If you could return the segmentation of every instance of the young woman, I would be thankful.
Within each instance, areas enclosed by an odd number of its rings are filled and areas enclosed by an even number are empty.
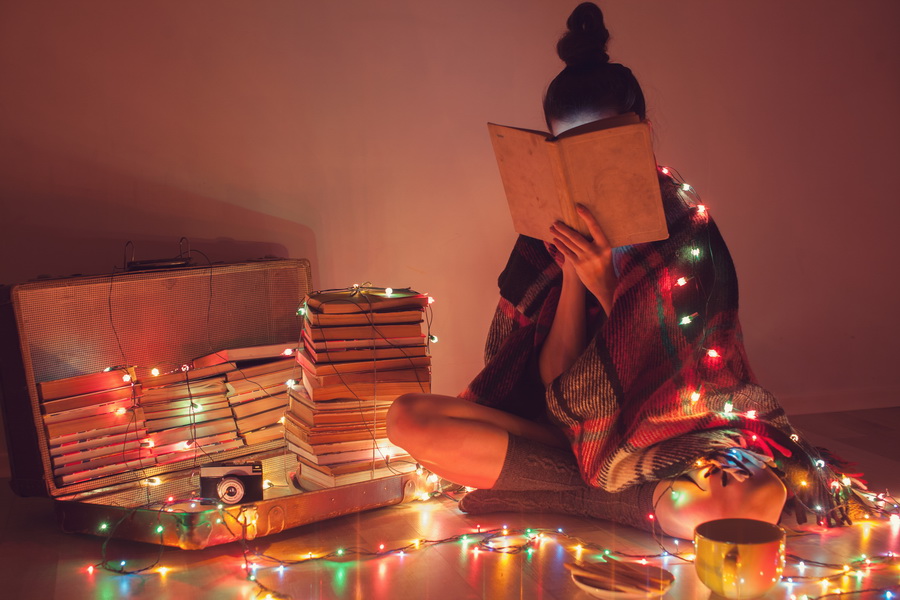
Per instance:
[[[649,530],[657,524],[665,534],[690,539],[697,524],[716,518],[745,517],[777,522],[794,481],[806,480],[793,502],[818,509],[820,521],[832,523],[847,520],[838,498],[828,496],[830,469],[820,467],[820,458],[792,429],[774,398],[756,383],[746,359],[737,314],[737,282],[730,256],[712,219],[665,170],[660,170],[660,183],[670,238],[657,242],[612,249],[591,213],[582,208],[579,213],[591,233],[587,238],[561,223],[551,225],[552,245],[521,236],[499,281],[501,299],[486,342],[486,366],[459,398],[411,393],[396,400],[388,415],[388,436],[429,470],[456,483],[479,488],[462,499],[460,509],[473,513],[504,510],[553,511],[603,518]],[[609,36],[599,7],[585,2],[573,11],[556,49],[566,66],[547,88],[543,110],[554,135],[584,123],[632,112],[646,119],[643,91],[628,68],[610,61],[605,49]]]

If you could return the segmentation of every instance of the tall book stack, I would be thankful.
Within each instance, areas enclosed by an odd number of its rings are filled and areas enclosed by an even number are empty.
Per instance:
[[[403,450],[390,444],[386,436],[385,416],[393,400],[406,393],[430,393],[430,360],[424,323],[429,297],[414,291],[356,287],[348,290],[312,294],[306,298],[302,332],[303,347],[295,358],[302,368],[302,378],[288,389],[289,403],[284,422],[285,438],[289,449],[296,453],[300,464],[298,480],[303,489],[318,489],[373,479],[413,469],[414,464]]]

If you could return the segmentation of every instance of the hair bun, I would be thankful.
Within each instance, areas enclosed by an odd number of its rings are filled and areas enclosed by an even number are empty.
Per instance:
[[[609,62],[609,57],[606,50],[609,37],[609,33],[605,26],[601,9],[595,4],[591,2],[584,2],[576,7],[567,20],[568,31],[562,36],[557,44],[557,53],[567,66],[575,66],[583,64],[600,64]]]

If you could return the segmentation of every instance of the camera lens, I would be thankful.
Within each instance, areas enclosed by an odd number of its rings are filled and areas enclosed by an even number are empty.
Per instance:
[[[217,495],[224,503],[231,504],[238,503],[244,497],[245,491],[244,485],[242,481],[234,477],[224,477],[217,485]]]

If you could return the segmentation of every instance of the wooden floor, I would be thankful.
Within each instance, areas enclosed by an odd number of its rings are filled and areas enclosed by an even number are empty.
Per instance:
[[[691,544],[661,538],[609,523],[549,514],[499,514],[474,518],[459,512],[451,497],[398,505],[309,525],[247,543],[257,568],[256,579],[269,589],[292,598],[439,599],[587,599],[591,597],[576,587],[563,564],[579,557],[588,560],[603,554],[603,550],[640,555],[686,550]],[[122,575],[98,569],[88,574],[87,567],[102,560],[102,539],[58,531],[51,500],[15,497],[4,480],[0,496],[0,596],[4,598],[76,599],[147,598],[159,599],[256,598],[260,588],[246,577],[242,544],[236,543],[195,551],[165,549],[158,564],[170,569],[164,575],[155,570],[139,575]],[[807,566],[801,570],[793,560],[784,575],[797,578],[793,584],[782,582],[764,597],[770,599],[817,598],[841,588],[844,598],[890,598],[883,589],[892,585],[894,597],[900,596],[900,561],[856,573],[854,562],[865,554],[876,562],[889,552],[900,554],[900,524],[861,522],[851,527],[829,530],[808,527],[789,536],[788,552],[804,558]],[[847,459],[860,462],[875,490],[900,491],[900,407],[862,411],[796,416],[790,420],[814,442],[826,446]],[[688,562],[670,556],[649,559],[674,574],[676,582],[665,597],[678,599],[711,598]],[[545,535],[518,554],[476,551],[479,526],[482,531],[505,527],[512,530],[507,542],[516,546],[524,539],[513,534],[527,528]],[[126,560],[127,569],[152,564],[159,557],[159,547],[133,542],[114,541],[106,550],[108,559]],[[408,546],[414,540],[440,540],[470,534],[469,541],[456,540],[375,556],[359,556],[353,548],[376,552]],[[276,563],[260,555],[287,562],[335,551],[345,549],[343,556],[291,565],[279,570]],[[850,575],[811,566],[812,561],[853,565]],[[883,591],[848,594],[873,587]],[[837,573],[826,586],[820,578]],[[814,579],[801,581],[801,574]]]

